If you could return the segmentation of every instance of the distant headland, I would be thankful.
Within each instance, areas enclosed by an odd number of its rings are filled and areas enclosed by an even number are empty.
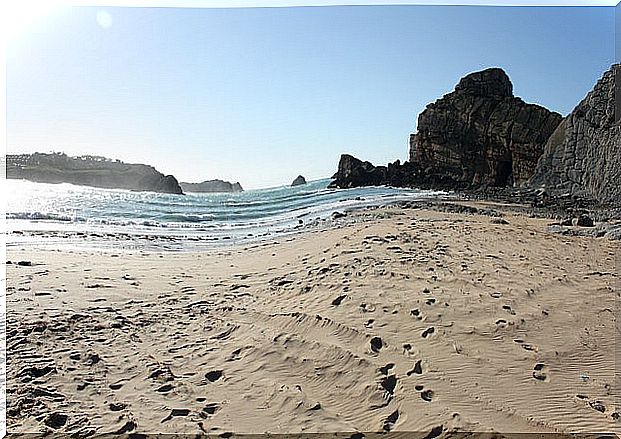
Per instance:
[[[172,175],[166,175],[156,170],[153,166],[142,164],[130,164],[100,156],[85,155],[74,157],[68,156],[64,153],[41,153],[37,152],[32,154],[15,154],[6,156],[6,178],[11,179],[23,179],[35,182],[46,183],[67,183],[101,188],[176,194],[187,192],[240,192],[244,190],[239,183],[232,183],[220,180],[211,180],[195,183],[180,182]]]
[[[233,183],[217,179],[200,182],[202,183],[194,183],[182,182],[180,183],[181,187],[184,192],[205,193],[227,193],[242,192],[243,188],[239,182]]]
[[[130,164],[99,156],[87,156],[70,157],[63,153],[37,153],[30,154],[6,155],[6,175],[8,179],[24,179],[36,182],[49,183],[65,183],[111,189],[123,189],[137,191],[146,191],[175,194],[184,194],[175,176],[163,174],[151,166],[142,164]]]

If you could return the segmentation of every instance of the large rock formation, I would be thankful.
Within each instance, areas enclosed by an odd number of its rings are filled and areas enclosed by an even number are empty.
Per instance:
[[[69,157],[65,154],[57,153],[50,154],[34,153],[35,154],[6,155],[6,177],[12,179],[24,179],[37,182],[50,183],[67,183],[104,188],[159,192],[163,193],[182,194],[182,190],[174,176],[170,175],[164,175],[151,166],[140,164],[127,164],[118,160],[114,161],[103,157],[93,156]]]
[[[467,185],[455,181],[449,177],[439,174],[429,173],[409,162],[402,163],[398,160],[385,166],[375,166],[370,162],[360,160],[348,154],[343,154],[340,159],[337,172],[331,177],[335,180],[329,184],[329,188],[349,188],[365,186],[376,186],[383,185],[399,187],[417,187],[423,189],[444,189],[449,190],[462,188]]]
[[[615,114],[615,82],[617,89],[621,86],[621,65],[616,64],[602,76],[594,88],[562,122],[547,142],[544,152],[537,166],[536,171],[530,182],[535,187],[543,186],[551,192],[561,192],[590,198],[600,202],[617,204],[621,203],[621,132],[620,113]],[[621,96],[617,91],[617,97]]]
[[[410,161],[430,174],[437,174],[470,185],[491,185],[496,186],[521,185],[531,177],[547,140],[562,120],[561,115],[534,104],[528,104],[513,95],[513,86],[505,72],[497,67],[470,74],[460,80],[454,91],[428,106],[418,117],[418,132],[410,136]]]
[[[223,193],[242,192],[243,189],[239,182],[233,183],[226,181],[216,179],[200,182],[202,183],[193,183],[181,182],[180,185],[185,192],[204,193]]]

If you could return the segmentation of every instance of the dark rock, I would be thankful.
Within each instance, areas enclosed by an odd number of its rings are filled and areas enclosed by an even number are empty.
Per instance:
[[[329,187],[349,188],[354,187],[380,185],[386,181],[386,174],[385,167],[376,167],[368,161],[364,162],[348,154],[343,154],[340,159],[337,172],[332,178],[336,180]]]
[[[6,155],[6,177],[13,179],[24,179],[37,182],[50,183],[67,183],[104,188],[123,189],[178,194],[184,193],[173,175],[164,175],[151,166],[140,164],[129,164],[119,161],[96,156],[69,157],[65,154],[59,153],[46,154],[42,153],[34,153],[34,154]]]
[[[463,78],[452,92],[430,105],[419,115],[416,134],[410,136],[410,161],[420,168],[472,185],[512,186],[524,184],[533,174],[546,142],[562,120],[561,115],[534,104],[528,104],[513,95],[512,84],[505,72],[497,67],[470,74]]]
[[[597,83],[594,88],[560,124],[546,143],[544,152],[529,183],[534,187],[544,187],[551,192],[582,196],[604,203],[621,204],[621,122],[615,112],[615,76],[617,85],[621,85],[621,65],[615,63]]]
[[[594,223],[592,219],[588,216],[583,214],[584,215],[581,215],[577,218],[576,225],[582,227],[594,227]]]
[[[21,266],[32,266],[32,262],[30,261],[23,260],[16,263],[18,264],[16,265]]]
[[[233,183],[226,181],[216,179],[200,182],[202,183],[195,183],[181,182],[180,185],[184,192],[203,193],[225,193],[242,192],[243,189],[239,182]]]
[[[308,183],[306,182],[305,178],[301,175],[297,176],[290,186],[293,186],[304,185]]]
[[[417,133],[410,136],[410,160],[402,163],[398,160],[385,166],[377,166],[347,154],[341,156],[337,171],[329,187],[344,188],[385,185],[401,187],[408,186],[424,189],[459,190],[475,187],[523,185],[533,174],[546,142],[562,120],[562,116],[540,106],[526,103],[513,95],[513,86],[505,72],[497,67],[465,76],[453,91],[430,105],[419,115]]]
[[[332,219],[337,219],[342,218],[347,216],[347,214],[343,212],[339,212],[337,211],[332,213]]]

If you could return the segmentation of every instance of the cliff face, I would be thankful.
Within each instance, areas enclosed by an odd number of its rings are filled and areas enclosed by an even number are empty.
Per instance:
[[[513,95],[513,86],[505,72],[497,67],[470,74],[460,80],[454,91],[428,106],[419,116],[417,133],[410,136],[410,162],[429,173],[451,178],[457,182],[472,185],[484,184],[498,186],[522,185],[533,175],[538,160],[542,153],[547,140],[562,120],[561,115],[534,104],[528,104]]]
[[[204,181],[200,183],[193,183],[181,182],[180,184],[182,188],[185,192],[204,193],[219,193],[242,192],[243,190],[242,186],[238,183],[232,183],[216,179],[214,180]]]
[[[33,153],[35,154],[11,155],[6,156],[6,172],[7,178],[16,179],[24,179],[37,182],[48,183],[66,183],[112,189],[122,189],[177,194],[183,194],[182,190],[174,176],[170,175],[164,175],[151,166],[140,164],[128,164],[99,157],[69,157],[64,154],[51,154]]]
[[[615,115],[615,83],[621,88],[621,65],[617,64],[611,67],[596,84],[594,88],[562,122],[547,142],[543,153],[530,184],[536,187],[544,186],[548,190],[583,196],[605,203],[621,203],[621,124],[619,120],[620,114]]]

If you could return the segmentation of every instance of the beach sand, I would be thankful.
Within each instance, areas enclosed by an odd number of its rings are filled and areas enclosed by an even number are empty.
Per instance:
[[[258,433],[414,431],[433,437],[448,431],[507,432],[610,432],[615,430],[615,294],[619,241],[557,235],[546,232],[550,220],[505,214],[508,224],[495,224],[489,216],[389,207],[375,210],[359,223],[300,234],[266,243],[195,253],[90,252],[65,250],[7,249],[7,266],[8,432],[80,432],[81,436],[106,433]]]

